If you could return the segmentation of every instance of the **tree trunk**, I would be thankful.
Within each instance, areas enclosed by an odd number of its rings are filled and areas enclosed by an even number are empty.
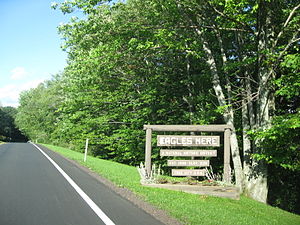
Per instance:
[[[192,100],[193,96],[192,92],[194,84],[191,77],[190,70],[191,65],[190,60],[188,54],[186,56],[186,73],[189,80],[190,78],[190,82],[188,82],[187,87],[188,91],[188,95],[187,97],[183,96],[183,100],[187,103],[189,110],[189,116],[190,124],[193,124],[194,116],[194,107],[193,102]],[[186,47],[188,50],[188,46],[186,43]]]
[[[247,91],[243,97],[242,104],[242,116],[243,136],[243,166],[245,177],[245,188],[247,191],[249,183],[248,182],[250,178],[251,168],[251,162],[252,146],[251,141],[247,133],[247,132],[251,130],[251,123],[249,119],[250,119],[250,111],[248,105],[247,98],[248,94]]]
[[[266,2],[262,0],[259,2],[258,23],[258,33],[257,37],[258,49],[257,48],[258,54],[257,70],[258,72],[258,97],[257,102],[256,129],[265,129],[269,121],[269,104],[268,100],[269,96],[268,79],[268,71],[265,65],[265,56],[267,48],[267,42],[268,38],[267,31],[267,18],[268,16]],[[266,203],[267,199],[268,192],[267,177],[267,166],[264,161],[253,158],[252,161],[250,174],[247,174],[246,193],[251,197],[261,202]],[[253,153],[260,153],[260,149],[258,147],[258,142],[256,141],[253,149]]]
[[[266,203],[268,191],[267,182],[267,172],[265,163],[257,160],[251,157],[251,153],[257,153],[257,148],[252,143],[247,133],[251,129],[255,126],[254,114],[253,109],[253,103],[249,100],[251,92],[250,88],[249,80],[245,81],[246,95],[243,99],[242,112],[243,134],[243,143],[244,163],[245,185],[245,193],[250,197],[258,201]]]
[[[203,48],[205,52],[207,57],[207,61],[206,61],[209,66],[212,76],[212,78],[213,88],[217,97],[220,107],[224,107],[224,111],[223,116],[226,123],[226,124],[230,125],[234,127],[234,115],[233,111],[231,107],[228,107],[228,103],[226,101],[225,97],[220,81],[215,60],[207,42],[204,38],[202,38],[203,46]],[[239,151],[238,140],[236,134],[235,129],[233,129],[232,134],[230,139],[231,145],[231,151],[234,168],[236,186],[240,188],[241,191],[243,188],[243,173],[241,160]]]

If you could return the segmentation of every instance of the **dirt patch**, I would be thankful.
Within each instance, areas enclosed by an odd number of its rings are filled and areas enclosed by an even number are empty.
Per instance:
[[[207,186],[209,185],[196,184],[192,185],[186,184],[173,184],[167,183],[165,184],[142,184],[145,186],[160,188],[164,188],[165,189],[181,191],[189,193],[197,194],[202,195],[206,195],[218,197],[228,198],[236,200],[240,200],[240,196],[239,189],[235,187],[227,186],[219,186],[213,185]]]

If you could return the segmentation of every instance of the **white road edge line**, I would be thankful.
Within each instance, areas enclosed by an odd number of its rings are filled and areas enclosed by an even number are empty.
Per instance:
[[[113,221],[95,204],[92,200],[76,183],[62,170],[60,166],[53,161],[44,151],[35,144],[31,142],[29,142],[33,145],[51,162],[54,166],[63,176],[76,191],[82,198],[90,207],[103,222],[107,225],[115,225]]]

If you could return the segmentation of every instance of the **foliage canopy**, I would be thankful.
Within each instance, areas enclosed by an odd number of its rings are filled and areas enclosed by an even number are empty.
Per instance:
[[[63,48],[68,54],[68,64],[63,73],[36,88],[26,92],[21,95],[17,118],[18,127],[32,139],[68,146],[82,151],[86,137],[90,139],[92,154],[99,157],[133,165],[139,164],[144,159],[144,133],[142,129],[144,124],[195,124],[226,123],[235,127],[231,140],[235,183],[259,201],[265,201],[268,195],[267,188],[268,166],[270,175],[274,171],[279,174],[290,171],[300,171],[299,114],[299,88],[300,84],[299,65],[299,42],[300,18],[298,1],[211,0],[207,1],[187,0],[129,0],[125,2],[118,2],[87,0],[69,0],[59,4],[52,4],[53,8],[59,9],[64,13],[70,13],[80,9],[86,17],[81,19],[73,17],[69,23],[60,26],[59,31],[64,40]],[[155,148],[153,161],[162,162]],[[277,182],[274,178],[269,182]],[[218,167],[222,169],[220,161]]]

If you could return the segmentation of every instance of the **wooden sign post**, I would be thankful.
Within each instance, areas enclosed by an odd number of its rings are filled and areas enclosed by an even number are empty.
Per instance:
[[[153,131],[162,132],[167,132],[165,131],[174,132],[220,132],[224,133],[224,163],[223,178],[225,183],[230,183],[230,138],[232,127],[228,125],[144,125],[144,130],[146,130],[145,163],[146,175],[150,177],[151,169],[151,152],[152,148],[151,144],[152,134]],[[176,146],[191,147],[197,146],[204,147],[220,147],[220,136],[203,136],[165,135],[157,135],[157,146],[165,146],[172,147]],[[198,150],[174,149],[160,149],[160,155],[163,156],[197,157],[217,157],[217,150],[204,150],[196,149]],[[168,166],[181,167],[193,166],[196,167],[206,167],[210,165],[209,160],[168,160]],[[205,176],[205,169],[172,169],[172,176]]]

